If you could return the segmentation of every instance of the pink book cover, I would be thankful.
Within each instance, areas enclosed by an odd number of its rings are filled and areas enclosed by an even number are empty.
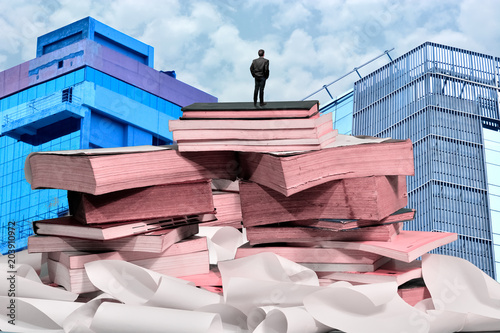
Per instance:
[[[411,262],[428,252],[436,248],[457,240],[457,233],[440,232],[414,231],[402,230],[391,242],[369,241],[352,242],[332,241],[327,241],[311,243],[312,246],[319,246],[331,248],[335,248],[350,249],[376,253],[387,257],[406,262]]]

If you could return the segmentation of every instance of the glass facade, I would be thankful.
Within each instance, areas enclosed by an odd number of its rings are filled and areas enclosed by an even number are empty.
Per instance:
[[[66,212],[68,205],[65,191],[52,189],[38,190],[31,190],[30,185],[25,179],[24,172],[24,166],[26,158],[31,152],[39,151],[58,150],[76,149],[80,148],[80,133],[78,131],[38,146],[33,146],[5,136],[0,137],[0,168],[2,172],[0,179],[0,233],[2,241],[0,249],[3,254],[7,252],[8,226],[10,222],[15,222],[17,248],[24,248],[27,244],[27,237],[33,233],[31,225],[31,221],[58,217]]]
[[[353,102],[353,98],[354,92],[351,90],[336,98],[338,99],[329,101],[329,102],[323,105],[320,105],[320,113],[332,113],[333,123],[333,128],[338,130],[338,133],[341,134],[350,135],[352,131],[352,124]]]
[[[39,151],[81,149],[81,135],[89,135],[78,130],[36,146],[22,142],[7,136],[0,136],[0,171],[2,169],[0,185],[0,253],[7,253],[8,226],[9,222],[16,222],[16,241],[18,250],[26,247],[27,237],[32,234],[31,221],[53,218],[66,213],[68,207],[65,190],[31,190],[29,183],[24,178],[24,165],[26,157],[32,152]],[[61,92],[70,87],[74,87],[84,82],[90,82],[120,94],[170,116],[181,117],[181,107],[141,89],[89,67],[86,67],[11,95],[0,100],[0,118],[2,129],[8,124],[35,112],[52,107],[61,102]],[[73,104],[81,103],[83,96],[73,96]]]
[[[492,177],[500,177],[500,172],[486,175],[485,144],[483,137],[483,127],[496,131],[500,130],[498,70],[500,59],[490,56],[433,43],[425,43],[376,71],[356,82],[354,88],[353,135],[367,135],[400,139],[410,138],[413,142],[415,163],[415,176],[408,178],[409,207],[417,209],[416,219],[407,225],[407,229],[456,232],[459,240],[434,251],[438,253],[449,254],[467,259],[491,276],[495,276],[495,261],[493,255],[493,243],[492,222],[490,218],[490,205],[494,206],[490,188],[487,184],[497,184]]]
[[[487,129],[483,129],[484,144],[487,175],[488,189],[491,220],[493,245],[495,265],[498,280],[500,281],[499,274],[500,276],[500,175],[500,132]]]

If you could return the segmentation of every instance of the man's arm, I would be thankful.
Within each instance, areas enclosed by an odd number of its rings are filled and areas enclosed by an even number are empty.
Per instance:
[[[252,77],[255,77],[255,72],[254,63],[252,60],[252,63],[250,67],[250,70]]]
[[[267,79],[269,76],[269,60],[266,60],[266,61],[264,65],[264,77]]]

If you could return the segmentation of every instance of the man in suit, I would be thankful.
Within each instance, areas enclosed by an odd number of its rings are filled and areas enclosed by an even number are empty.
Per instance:
[[[260,93],[260,105],[263,106],[267,104],[264,101],[264,89],[266,81],[269,76],[269,60],[264,58],[265,51],[261,48],[258,52],[259,58],[254,59],[250,67],[250,71],[255,80],[254,96],[253,98],[255,107],[257,104],[257,98]]]

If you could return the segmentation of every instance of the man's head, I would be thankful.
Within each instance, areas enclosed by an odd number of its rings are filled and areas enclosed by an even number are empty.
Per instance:
[[[263,49],[260,49],[258,52],[259,57],[263,57],[265,53]]]

